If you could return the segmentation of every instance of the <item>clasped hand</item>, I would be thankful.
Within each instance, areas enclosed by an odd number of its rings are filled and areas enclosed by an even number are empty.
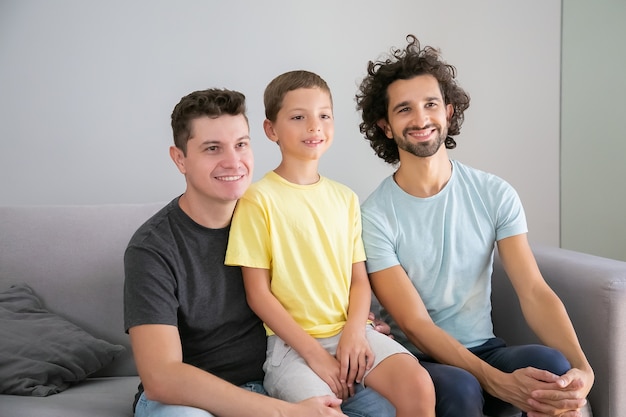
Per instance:
[[[591,386],[585,382],[586,377],[584,373],[577,369],[573,369],[561,376],[556,375],[549,372],[530,367],[526,367],[515,371],[507,376],[505,380],[496,391],[498,397],[513,404],[526,412],[529,417],[546,417],[550,416],[571,417],[581,417],[580,409],[586,404],[586,396]]]

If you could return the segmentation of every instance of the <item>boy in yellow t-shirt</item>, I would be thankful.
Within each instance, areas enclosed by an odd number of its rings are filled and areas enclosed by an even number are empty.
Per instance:
[[[250,187],[239,201],[232,222],[225,264],[241,266],[249,305],[264,322],[269,335],[264,384],[270,395],[292,402],[319,395],[332,394],[344,399],[354,393],[355,383],[367,385],[388,399],[396,407],[396,417],[435,416],[435,394],[430,376],[414,357],[398,343],[374,330],[367,322],[371,296],[371,291],[365,267],[365,254],[361,238],[361,222],[358,196],[347,187],[318,174],[319,160],[332,143],[334,130],[332,98],[326,82],[317,75],[307,71],[291,71],[277,77],[267,86],[264,96],[266,117],[264,128],[266,135],[279,146],[282,156],[279,166]]]

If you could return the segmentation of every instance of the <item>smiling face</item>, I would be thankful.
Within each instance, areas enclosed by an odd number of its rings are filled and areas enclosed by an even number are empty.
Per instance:
[[[191,121],[191,135],[187,143],[186,155],[181,149],[173,146],[170,150],[171,156],[181,173],[185,175],[187,186],[186,194],[196,199],[217,203],[234,203],[240,198],[250,185],[253,168],[253,156],[250,144],[249,129],[247,121],[244,115],[224,115],[216,118],[206,117],[200,117]]]
[[[318,88],[298,88],[285,94],[282,104],[275,121],[265,120],[264,127],[267,137],[279,145],[284,159],[290,159],[306,161],[317,160],[331,145],[334,134],[334,125],[331,99],[328,92]]]
[[[396,80],[387,87],[388,101],[388,121],[381,120],[379,125],[384,131],[387,137],[396,141],[401,154],[405,152],[421,157],[429,157],[437,153],[444,142],[448,131],[448,120],[452,115],[453,107],[444,103],[437,79],[430,75],[420,75],[407,80]]]

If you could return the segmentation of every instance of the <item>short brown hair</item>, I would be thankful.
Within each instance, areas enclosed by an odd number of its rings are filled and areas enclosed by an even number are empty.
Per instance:
[[[192,134],[191,129],[191,122],[195,119],[205,116],[212,118],[216,118],[225,115],[243,115],[247,122],[245,97],[241,92],[225,89],[207,89],[193,92],[183,97],[175,107],[171,116],[171,125],[173,132],[174,144],[186,154],[187,143]]]
[[[281,108],[285,95],[289,92],[301,88],[318,88],[328,93],[332,102],[332,97],[330,89],[325,81],[318,74],[303,70],[296,70],[281,74],[272,80],[265,89],[264,95],[265,117],[272,122],[276,121],[277,115]]]

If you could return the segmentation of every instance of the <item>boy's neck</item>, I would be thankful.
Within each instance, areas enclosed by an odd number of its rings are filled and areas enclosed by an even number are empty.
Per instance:
[[[318,160],[305,162],[301,161],[286,162],[284,159],[274,171],[277,174],[289,182],[300,185],[309,185],[317,183],[320,179],[320,176],[318,170]]]

